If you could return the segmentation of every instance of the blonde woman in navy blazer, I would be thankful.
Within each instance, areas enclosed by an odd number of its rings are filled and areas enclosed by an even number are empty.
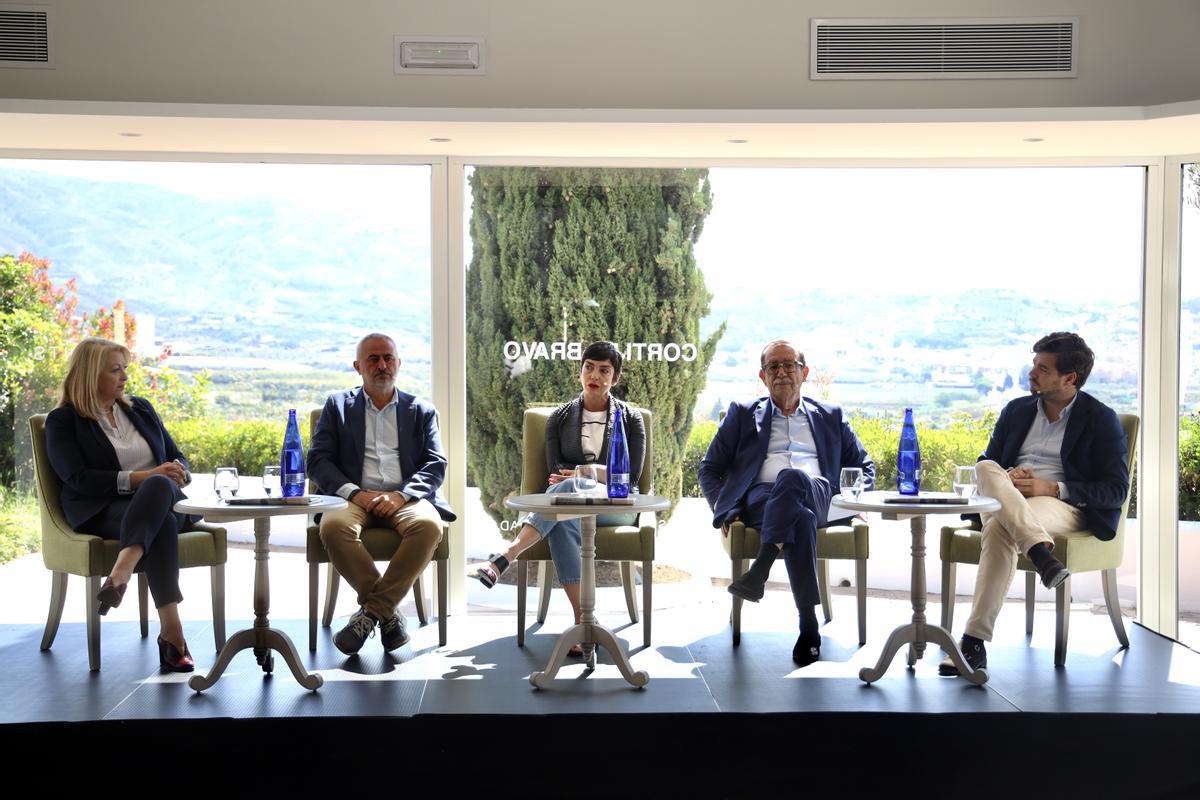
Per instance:
[[[179,489],[190,481],[187,463],[148,400],[124,395],[130,352],[124,345],[90,336],[79,343],[71,355],[59,406],[47,415],[46,444],[50,464],[63,483],[61,504],[68,523],[78,531],[121,541],[118,556],[98,595],[100,615],[120,605],[135,568],[141,561],[160,620],[159,651],[162,669],[187,673],[194,669],[177,610],[182,597],[179,586],[178,534],[190,519],[173,511],[174,504],[185,496]]]

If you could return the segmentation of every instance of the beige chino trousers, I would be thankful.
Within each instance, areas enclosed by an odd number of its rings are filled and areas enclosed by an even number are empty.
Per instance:
[[[398,605],[430,561],[442,536],[442,521],[436,509],[427,499],[410,500],[391,517],[376,517],[351,502],[345,509],[324,514],[320,523],[319,534],[335,568],[356,591],[359,605],[379,620],[386,621],[395,613]],[[361,540],[362,529],[372,527],[393,528],[401,537],[401,541],[382,576]]]
[[[981,550],[971,615],[966,624],[965,633],[991,642],[994,625],[1015,574],[1019,554],[1026,554],[1035,544],[1042,543],[1053,549],[1052,535],[1082,530],[1085,526],[1083,512],[1056,497],[1042,496],[1027,498],[1016,489],[1004,468],[992,461],[984,460],[976,464],[977,487],[979,495],[995,498],[1001,505],[1000,511],[983,514]]]

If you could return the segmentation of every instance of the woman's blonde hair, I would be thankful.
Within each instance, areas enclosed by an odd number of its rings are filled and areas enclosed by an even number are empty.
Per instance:
[[[131,352],[125,346],[109,340],[97,337],[86,337],[76,346],[69,357],[67,374],[63,381],[60,405],[70,405],[83,417],[98,420],[105,411],[101,406],[98,396],[99,379],[106,366],[109,354],[114,351],[122,353],[128,363],[131,359]],[[128,400],[123,397],[118,400],[128,407]]]

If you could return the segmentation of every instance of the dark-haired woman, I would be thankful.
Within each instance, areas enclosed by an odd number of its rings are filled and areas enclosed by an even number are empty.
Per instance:
[[[606,464],[615,408],[621,409],[630,455],[630,485],[636,485],[640,479],[645,449],[645,430],[640,414],[626,403],[612,396],[610,391],[620,380],[622,356],[613,342],[601,341],[590,344],[582,354],[579,378],[582,390],[579,396],[559,406],[547,421],[545,438],[546,460],[550,473],[547,478],[547,493],[575,492],[574,467],[581,464]],[[494,555],[472,575],[490,589],[519,554],[542,538],[547,540],[557,574],[572,607],[576,624],[580,622],[581,533],[579,519],[549,520],[537,513],[528,515],[509,548],[503,553]],[[599,515],[598,525],[627,523],[631,514]],[[575,648],[572,655],[582,652]]]

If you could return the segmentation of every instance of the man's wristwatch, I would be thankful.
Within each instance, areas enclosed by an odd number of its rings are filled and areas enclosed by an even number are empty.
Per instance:
[[[357,488],[352,490],[346,498],[348,502],[352,503],[356,495],[360,493],[363,490]]]

